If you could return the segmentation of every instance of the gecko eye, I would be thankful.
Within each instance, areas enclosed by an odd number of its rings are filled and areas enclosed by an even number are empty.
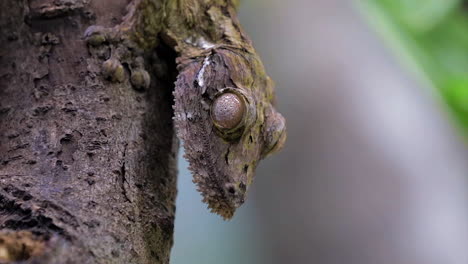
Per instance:
[[[286,130],[286,126],[284,117],[279,113],[271,111],[269,115],[266,116],[266,129],[264,132],[265,140],[265,144],[264,149],[261,156],[265,157],[269,155],[277,152],[282,149],[286,140],[287,135]]]
[[[224,130],[232,130],[238,128],[244,118],[246,111],[247,113],[245,102],[243,98],[239,95],[230,92],[226,92],[216,97],[212,105],[211,110],[211,117],[214,123],[219,129]]]

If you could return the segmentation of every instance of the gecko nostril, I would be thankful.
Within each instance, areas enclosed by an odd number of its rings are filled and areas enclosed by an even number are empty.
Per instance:
[[[230,194],[235,194],[235,192],[236,192],[234,187],[230,187],[229,186],[228,191]]]

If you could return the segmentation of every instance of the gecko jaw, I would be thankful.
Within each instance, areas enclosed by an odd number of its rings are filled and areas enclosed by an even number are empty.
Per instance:
[[[193,169],[189,167],[191,171],[195,174],[193,181],[197,186],[197,190],[201,193],[203,198],[202,201],[207,204],[210,211],[219,215],[225,220],[230,220],[233,216],[235,211],[238,206],[231,204],[226,197],[223,190],[218,187],[216,183],[211,183],[208,177],[204,177],[196,173]]]
[[[192,151],[187,143],[187,138],[183,137],[187,134],[184,130],[187,129],[182,125],[176,113],[175,120],[175,127],[179,138],[184,139],[183,144],[186,151],[184,157],[189,163],[189,169],[192,173],[193,177],[193,182],[197,185],[197,189],[202,195],[203,199],[202,201],[207,204],[209,209],[213,212],[221,216],[224,220],[228,220],[232,218],[237,207],[229,199],[226,195],[224,189],[222,189],[214,176],[208,176],[210,175],[217,174],[213,172],[209,173],[203,169],[207,167],[201,167],[198,165],[199,159],[197,152]]]
[[[215,213],[221,216],[224,220],[228,220],[232,219],[233,215],[234,215],[235,209],[230,207],[225,203],[218,200],[210,200],[205,197],[202,201],[208,204],[208,210],[209,208],[212,213]]]
[[[197,186],[197,191],[201,193],[202,197],[203,197],[202,202],[206,203],[211,212],[219,215],[225,220],[230,220],[233,216],[236,210],[241,204],[230,200],[226,194],[225,190],[220,187],[218,182],[213,179],[207,175],[201,175],[191,163],[190,157],[186,153],[185,158],[189,160],[189,170],[194,174],[193,181]]]

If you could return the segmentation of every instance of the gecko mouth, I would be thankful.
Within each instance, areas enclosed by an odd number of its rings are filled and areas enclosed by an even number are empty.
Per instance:
[[[202,195],[203,199],[202,201],[207,204],[210,211],[219,215],[225,220],[228,220],[232,218],[237,208],[241,206],[245,201],[246,185],[242,183],[237,185],[232,183],[227,183],[223,185],[218,179],[213,176],[213,171],[200,171],[196,169],[196,166],[192,166],[189,158],[189,168],[194,174],[193,182],[197,185],[197,189]]]
[[[231,206],[224,202],[226,201],[221,200],[217,200],[207,199],[206,196],[203,200],[203,201],[208,204],[208,208],[212,211],[211,212],[215,213],[219,215],[225,220],[230,220],[233,216],[236,209],[235,207],[229,207]]]
[[[233,184],[226,184],[225,188],[220,188],[218,184],[214,185],[212,181],[208,181],[206,177],[203,177],[197,174],[194,178],[193,182],[197,184],[197,190],[202,194],[203,198],[203,202],[207,204],[211,212],[215,213],[221,216],[224,220],[228,220],[232,218],[237,208],[243,204],[245,200],[245,192],[240,191],[239,188],[235,188]]]
[[[228,220],[232,218],[236,209],[240,205],[236,206],[236,204],[230,202],[227,198],[224,190],[220,189],[215,190],[211,188],[206,188],[206,181],[199,181],[195,177],[194,180],[198,187],[198,191],[202,194],[203,198],[203,202],[207,204],[211,212],[215,213],[221,216],[224,220]]]

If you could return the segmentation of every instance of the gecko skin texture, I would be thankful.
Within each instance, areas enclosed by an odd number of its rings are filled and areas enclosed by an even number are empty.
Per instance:
[[[274,107],[275,96],[273,83],[265,72],[264,67],[249,38],[242,29],[236,17],[237,0],[131,0],[127,8],[128,12],[121,24],[111,29],[106,29],[100,26],[91,26],[85,33],[90,52],[94,57],[109,59],[103,63],[103,75],[113,82],[124,82],[123,65],[129,65],[132,85],[136,91],[144,91],[151,86],[151,76],[146,70],[146,62],[140,54],[151,53],[162,41],[177,53],[176,59],[178,75],[174,91],[174,123],[178,137],[183,140],[186,158],[193,174],[193,180],[211,210],[226,219],[232,218],[236,209],[244,203],[259,161],[282,148],[286,139],[286,130],[285,119]]]
[[[207,56],[209,63],[206,58],[193,61],[186,65],[181,66],[175,89],[175,121],[178,135],[184,142],[186,157],[190,164],[190,169],[194,175],[194,181],[209,207],[214,212],[226,219],[231,219],[236,209],[244,203],[249,187],[252,183],[256,167],[259,161],[268,155],[277,151],[283,146],[286,138],[285,125],[285,119],[273,108],[273,86],[269,78],[264,74],[258,74],[258,69],[264,69],[256,55],[240,50],[227,47],[219,47],[211,50]]]

